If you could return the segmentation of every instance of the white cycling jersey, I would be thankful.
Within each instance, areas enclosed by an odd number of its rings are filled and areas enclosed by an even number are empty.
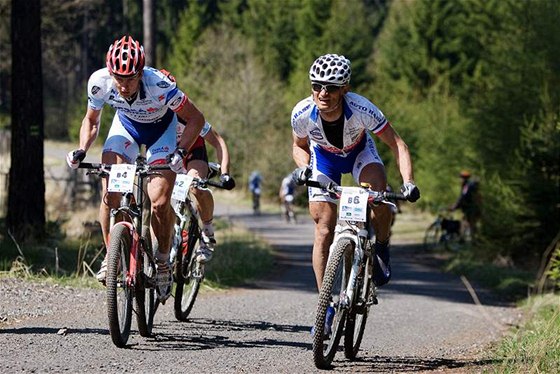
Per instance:
[[[294,107],[291,117],[291,122],[295,135],[301,138],[309,137],[311,141],[312,145],[317,145],[327,151],[334,153],[346,153],[350,151],[361,142],[367,130],[371,131],[375,134],[379,135],[386,128],[389,123],[381,111],[372,103],[364,97],[354,93],[350,92],[345,94],[342,105],[345,119],[343,130],[343,148],[339,149],[329,142],[326,136],[318,109],[311,96],[302,100]]]
[[[183,92],[177,88],[176,83],[172,81],[158,70],[150,67],[145,67],[143,71],[143,75],[140,87],[139,95],[133,103],[129,104],[120,96],[111,76],[107,68],[100,69],[93,73],[88,82],[88,101],[90,108],[97,110],[101,110],[105,103],[116,109],[122,121],[122,114],[132,122],[143,123],[157,123],[165,117],[169,109],[175,112],[179,111],[188,100],[187,96]]]

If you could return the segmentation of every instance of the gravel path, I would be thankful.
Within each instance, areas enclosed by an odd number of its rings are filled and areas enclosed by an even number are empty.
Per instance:
[[[312,223],[304,217],[297,226],[284,224],[277,215],[251,216],[246,210],[235,210],[230,206],[221,208],[220,214],[255,231],[271,242],[278,249],[278,261],[270,277],[238,288],[221,292],[207,292],[199,295],[189,322],[181,323],[174,319],[171,301],[159,309],[154,326],[155,337],[147,339],[138,336],[134,322],[128,349],[119,349],[112,344],[108,331],[104,290],[78,289],[24,281],[19,279],[0,279],[0,373],[28,372],[45,373],[71,372],[90,373],[156,373],[184,371],[190,373],[317,373],[312,361],[310,329],[313,322],[317,296],[310,262],[312,237]],[[519,318],[519,312],[510,306],[501,304],[485,293],[478,294],[484,306],[475,305],[459,277],[442,273],[426,265],[431,260],[417,254],[414,246],[402,243],[395,237],[393,243],[393,280],[380,291],[380,304],[372,308],[358,361],[348,362],[340,351],[334,360],[334,372],[479,372],[484,364],[484,351],[505,333],[506,329]]]

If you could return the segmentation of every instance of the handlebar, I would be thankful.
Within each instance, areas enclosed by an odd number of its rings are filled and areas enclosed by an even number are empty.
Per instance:
[[[372,190],[367,186],[360,186],[368,192],[370,198],[375,202],[380,202],[388,200],[402,200],[404,201],[408,199],[401,193],[398,193],[386,191],[376,191]],[[307,180],[305,184],[310,187],[319,188],[325,191],[335,195],[338,199],[342,193],[343,187],[337,185],[336,183],[332,182],[325,183],[317,181],[311,180]]]
[[[195,177],[193,180],[197,183],[197,187],[205,188],[206,186],[210,186],[222,189],[226,189],[223,184],[223,183],[211,180],[212,177],[216,176],[219,169],[219,165],[213,163],[210,166],[212,173],[210,178],[204,179]],[[107,175],[113,164],[97,163],[81,162],[78,167],[81,169],[88,169],[93,174],[97,174],[101,176]],[[156,164],[154,165],[144,164],[137,165],[137,172],[141,175],[146,175],[156,171],[167,170],[171,170],[169,164]]]

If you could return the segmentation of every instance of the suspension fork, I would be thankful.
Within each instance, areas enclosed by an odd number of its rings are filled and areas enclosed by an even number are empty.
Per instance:
[[[329,249],[329,262],[330,260],[334,249],[339,241],[343,239],[348,239],[354,243],[354,254],[349,276],[348,281],[344,290],[341,290],[340,301],[343,306],[348,307],[354,298],[355,287],[360,270],[363,256],[362,241],[359,235],[360,235],[362,230],[361,229],[357,236],[354,229],[350,227],[337,224],[335,231],[335,237]]]

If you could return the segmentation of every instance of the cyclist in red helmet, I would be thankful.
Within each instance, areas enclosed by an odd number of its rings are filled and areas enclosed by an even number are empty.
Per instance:
[[[102,151],[102,162],[107,164],[122,163],[134,163],[141,145],[146,145],[146,156],[148,164],[165,164],[169,158],[172,171],[165,171],[151,177],[148,182],[147,192],[151,202],[151,228],[158,271],[157,288],[160,299],[164,301],[170,295],[172,280],[169,258],[174,219],[170,198],[175,178],[175,172],[182,169],[182,154],[193,145],[205,122],[203,114],[177,85],[157,69],[145,66],[145,57],[142,45],[130,36],[123,36],[110,46],[106,56],[106,67],[93,73],[88,82],[88,107],[80,129],[79,148],[67,154],[67,164],[75,170],[85,157],[88,150],[97,138],[103,106],[107,104],[117,110]],[[106,246],[108,243],[110,209],[118,207],[119,193],[107,193],[107,180],[102,183],[104,197],[100,207],[100,220]],[[176,128],[179,116],[187,125],[178,144],[176,140]],[[98,280],[104,282],[106,274],[106,262],[104,261],[97,275]]]

